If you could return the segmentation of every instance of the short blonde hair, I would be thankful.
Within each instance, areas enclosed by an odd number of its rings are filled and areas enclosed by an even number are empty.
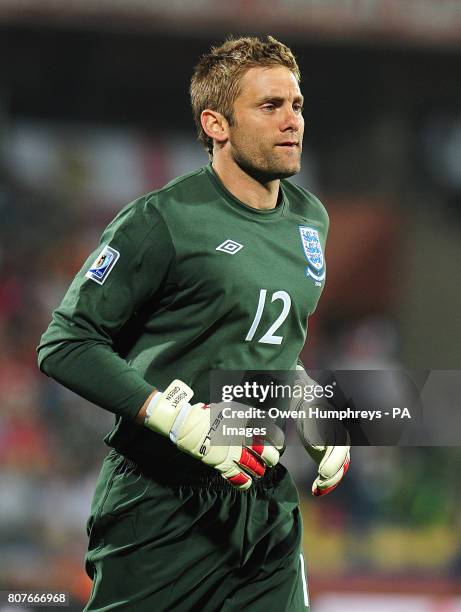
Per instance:
[[[221,113],[232,126],[234,121],[233,108],[234,102],[240,92],[241,79],[248,69],[255,67],[285,66],[292,71],[296,79],[300,83],[300,73],[298,65],[292,52],[288,47],[271,36],[265,38],[251,37],[229,38],[220,47],[212,47],[210,52],[202,56],[194,71],[191,81],[190,90],[192,109],[199,139],[211,157],[213,150],[213,140],[206,134],[201,125],[201,114],[203,110],[208,109]]]

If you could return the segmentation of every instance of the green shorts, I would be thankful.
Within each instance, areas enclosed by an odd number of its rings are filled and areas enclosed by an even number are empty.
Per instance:
[[[93,580],[93,588],[85,611],[125,610],[136,612],[190,611],[211,612],[251,611],[304,612],[308,609],[308,596],[301,549],[302,527],[296,488],[286,469],[280,465],[273,469],[269,484],[259,483],[244,493],[234,489],[219,476],[216,483],[165,484],[145,475],[133,462],[112,450],[104,461],[96,490],[88,523],[89,547],[86,559],[87,572]]]

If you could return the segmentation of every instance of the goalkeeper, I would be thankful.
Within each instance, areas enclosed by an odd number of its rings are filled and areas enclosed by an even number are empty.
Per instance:
[[[299,172],[304,125],[299,69],[290,49],[272,37],[231,39],[203,56],[193,74],[190,93],[199,138],[209,153],[210,164],[128,204],[107,227],[96,250],[91,254],[72,283],[38,347],[40,369],[89,401],[116,414],[115,426],[105,439],[111,450],[104,461],[97,484],[87,528],[89,537],[86,567],[94,585],[85,610],[172,611],[271,610],[295,612],[308,609],[308,597],[301,545],[301,522],[297,492],[288,472],[279,462],[284,436],[274,427],[264,439],[249,439],[247,444],[213,445],[215,405],[208,406],[210,370],[293,370],[306,338],[308,317],[315,309],[325,282],[324,248],[328,227],[327,212],[316,197],[285,179]],[[347,465],[347,447],[312,444],[301,426],[300,435],[320,466],[315,491],[322,494],[338,483]]]

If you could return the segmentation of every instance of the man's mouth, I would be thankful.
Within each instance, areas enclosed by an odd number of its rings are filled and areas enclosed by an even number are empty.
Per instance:
[[[299,145],[300,144],[296,141],[285,141],[287,142],[278,143],[276,146],[286,147],[291,148],[298,147]]]

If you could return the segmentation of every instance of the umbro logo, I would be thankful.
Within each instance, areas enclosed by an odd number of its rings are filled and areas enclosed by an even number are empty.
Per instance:
[[[233,255],[235,254],[242,249],[244,245],[230,239],[227,239],[221,244],[217,247],[216,248],[217,251],[221,251],[228,254]]]

